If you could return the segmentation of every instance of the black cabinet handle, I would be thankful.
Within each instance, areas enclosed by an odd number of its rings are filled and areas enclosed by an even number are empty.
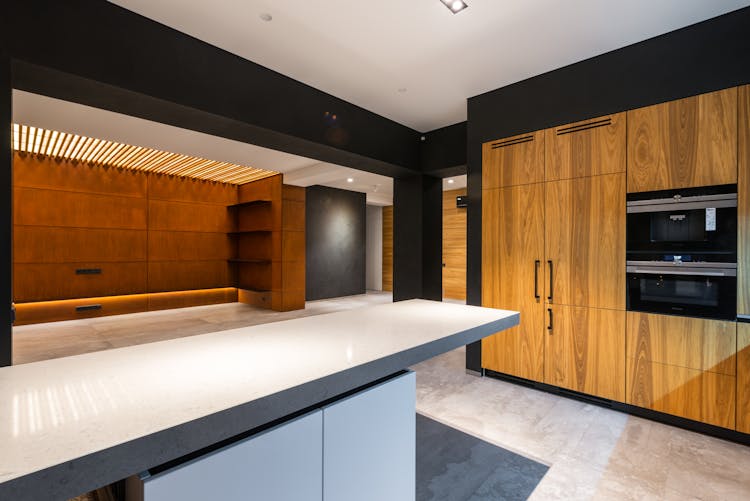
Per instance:
[[[553,328],[553,313],[551,308],[548,308],[547,311],[548,311],[549,319],[549,323],[547,327],[548,331],[552,332]]]
[[[534,281],[534,296],[536,300],[539,300],[540,298],[538,287],[538,277],[540,265],[541,264],[540,260],[535,260]]]
[[[547,262],[549,266],[549,294],[547,298],[551,303],[553,299],[553,263],[550,259]]]

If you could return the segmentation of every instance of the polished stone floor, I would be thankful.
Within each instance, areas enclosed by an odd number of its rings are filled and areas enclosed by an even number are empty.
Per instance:
[[[464,370],[464,350],[459,349],[417,365],[417,411],[421,414],[502,448],[547,465],[549,469],[531,495],[532,500],[583,500],[587,499],[638,500],[660,499],[673,500],[750,500],[750,448],[577,401],[492,379],[467,375]],[[239,304],[219,305],[18,327],[14,329],[14,363],[21,363],[191,335],[342,310],[392,300],[389,294],[376,293],[339,299],[309,302],[303,312],[276,313]]]

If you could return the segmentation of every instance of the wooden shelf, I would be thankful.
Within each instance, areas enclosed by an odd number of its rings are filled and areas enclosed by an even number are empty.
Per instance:
[[[265,259],[249,259],[234,258],[227,260],[231,263],[242,263],[263,264],[271,264],[271,260]]]
[[[228,234],[233,235],[245,234],[260,233],[272,233],[273,230],[245,230],[243,231],[233,231],[228,233]]]
[[[271,200],[263,199],[259,199],[261,200],[254,200],[240,203],[231,205],[227,207],[234,208],[247,207],[256,206],[267,205],[271,203]]]

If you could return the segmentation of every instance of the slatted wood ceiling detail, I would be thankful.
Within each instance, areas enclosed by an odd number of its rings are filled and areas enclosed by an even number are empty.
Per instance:
[[[110,166],[127,169],[234,184],[242,184],[276,175],[276,172],[225,162],[211,160],[110,141],[18,124],[13,124],[13,149],[17,152],[82,162],[91,165]]]

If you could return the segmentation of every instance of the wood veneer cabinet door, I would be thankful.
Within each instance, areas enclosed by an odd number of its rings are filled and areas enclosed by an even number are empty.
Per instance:
[[[727,428],[735,428],[736,349],[737,345],[736,326],[734,322],[632,312],[627,313],[627,403]]]
[[[738,348],[737,359],[737,417],[736,430],[745,433],[750,433],[750,323],[737,323],[737,344]]]
[[[543,381],[544,339],[542,286],[544,238],[544,183],[526,185],[483,191],[482,286],[482,301],[484,306],[521,311],[520,325],[482,340],[482,364],[484,368],[536,381]]]
[[[746,85],[739,88],[739,98],[738,173],[738,305],[737,312],[741,314],[750,315],[750,85]]]
[[[540,182],[544,181],[544,130],[529,133],[489,142],[483,143],[482,184],[482,189],[488,189]]]
[[[620,310],[625,310],[625,241],[626,229],[625,174],[621,173],[549,182],[545,183],[545,224],[546,230],[545,259],[552,264],[545,263],[545,295],[550,303]]]
[[[628,192],[649,191],[737,183],[737,87],[633,110],[627,112],[628,146]]]
[[[621,311],[561,305],[547,305],[547,321],[545,357],[545,383],[612,400],[623,401],[625,397],[625,312]]]
[[[548,129],[545,132],[545,179],[548,181],[622,172],[626,172],[626,113],[623,112]]]

